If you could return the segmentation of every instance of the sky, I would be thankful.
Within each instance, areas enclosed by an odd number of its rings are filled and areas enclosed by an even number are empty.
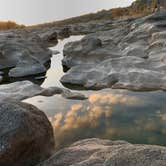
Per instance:
[[[29,25],[42,23],[47,22],[54,21],[81,15],[84,14],[98,11],[104,9],[108,9],[116,7],[121,7],[130,5],[133,1],[134,0],[0,0],[0,20],[4,21],[11,20],[15,21],[20,24],[24,24]]]

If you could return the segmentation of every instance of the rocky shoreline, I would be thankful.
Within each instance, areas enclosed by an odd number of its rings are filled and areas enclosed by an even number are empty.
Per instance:
[[[58,39],[67,37],[71,35],[88,34],[80,41],[65,44],[64,53],[63,65],[70,70],[61,78],[61,82],[65,85],[75,85],[87,89],[99,89],[108,88],[125,89],[141,91],[160,90],[166,91],[166,57],[165,53],[166,37],[166,24],[165,20],[166,16],[166,10],[159,13],[144,17],[113,21],[103,20],[64,26],[62,27],[50,27],[51,23],[48,27],[28,28],[15,30],[3,31],[0,34],[0,70],[9,69],[7,76],[13,78],[18,78],[28,76],[35,76],[47,72],[46,63],[50,60],[53,53],[48,47],[56,44]],[[83,166],[88,165],[99,166],[97,165],[136,166],[166,166],[166,148],[153,145],[135,145],[122,141],[115,141],[95,139],[90,139],[77,142],[67,148],[55,153],[54,142],[53,129],[49,121],[44,113],[35,107],[29,104],[22,103],[21,100],[39,95],[48,96],[59,94],[68,99],[72,99],[83,100],[88,98],[80,93],[76,93],[66,89],[55,87],[43,88],[29,81],[20,81],[0,86],[0,165],[5,166],[16,166],[20,165],[29,166],[59,166],[78,165]],[[3,82],[4,73],[0,71],[0,82]],[[51,159],[47,159],[52,155]]]

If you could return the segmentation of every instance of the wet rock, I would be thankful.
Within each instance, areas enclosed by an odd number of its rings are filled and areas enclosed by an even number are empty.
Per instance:
[[[69,99],[76,100],[84,100],[89,98],[84,95],[80,93],[76,92],[72,92],[69,90],[63,90],[62,95],[62,97]]]
[[[1,58],[0,65],[0,69],[11,68],[13,68],[9,70],[9,76],[12,77],[21,77],[26,76],[33,75],[46,72],[46,70],[45,63],[49,61],[52,55],[51,50],[47,49],[43,42],[39,36],[33,34],[33,35],[25,30],[14,30],[12,31],[4,31],[0,33],[0,60]]]
[[[14,100],[20,101],[21,100],[35,96],[41,93],[43,89],[39,86],[29,81],[19,81],[17,82],[16,82],[9,84],[0,85],[0,101]]]
[[[47,78],[47,76],[39,76],[34,78],[37,80],[42,80]]]
[[[29,98],[40,95],[43,96],[52,96],[57,94],[61,94],[63,97],[71,99],[76,99],[80,100],[87,99],[87,97],[79,93],[74,93],[68,90],[61,88],[56,87],[44,88],[40,87],[40,86],[29,81],[19,81],[10,84],[0,85],[0,101],[13,100],[21,101],[21,100]]]
[[[144,166],[165,166],[166,158],[166,149],[165,147],[149,145],[134,145],[124,141],[117,141],[103,140],[95,138],[93,139],[88,139],[76,142],[69,147],[59,151],[59,152],[55,153],[51,158],[44,162],[38,165],[39,166],[69,166],[73,165],[82,166],[97,166],[101,165],[110,166]]]
[[[56,45],[58,43],[58,39],[57,32],[56,31],[52,31],[46,30],[45,32],[39,35],[41,39],[48,47],[54,45]]]
[[[63,64],[66,68],[70,69],[61,79],[61,81],[65,86],[70,85],[76,85],[88,89],[117,88],[142,91],[147,90],[166,90],[166,66],[165,55],[166,51],[165,46],[166,46],[165,33],[164,25],[166,24],[166,10],[162,10],[162,12],[156,13],[152,15],[135,19],[127,20],[113,21],[108,24],[104,25],[110,27],[104,31],[98,31],[89,35],[85,36],[82,40],[66,44],[64,48],[64,53]],[[112,24],[112,27],[109,25]]]
[[[45,114],[35,107],[29,104],[11,101],[1,102],[0,103],[0,159],[0,166],[10,166],[8,165],[16,166],[20,165],[29,166],[33,166],[42,161],[48,158],[53,153],[54,149],[54,142],[53,131],[52,127]]]
[[[3,78],[0,74],[0,82],[2,82]]]
[[[65,89],[57,87],[48,87],[50,88],[43,89],[42,93],[41,94],[41,95],[46,96],[52,96],[56,94],[61,94],[62,96],[63,97],[67,99],[78,100],[83,100],[88,99],[85,95],[77,92],[73,92],[67,89]]]
[[[1,71],[0,70],[0,75],[3,75],[5,73]]]
[[[52,54],[56,55],[61,53],[57,50],[52,50]]]
[[[66,26],[67,27],[63,27],[56,30],[57,34],[58,34],[58,38],[61,39],[62,39],[66,38],[70,36],[70,28]]]

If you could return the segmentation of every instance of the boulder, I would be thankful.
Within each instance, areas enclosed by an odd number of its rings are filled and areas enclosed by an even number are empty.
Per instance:
[[[108,166],[165,166],[166,160],[166,148],[164,147],[152,145],[134,145],[129,143],[125,141],[119,141],[103,140],[95,138],[91,138],[93,139],[88,139],[79,141],[71,145],[71,146],[61,150],[53,155],[51,158],[42,163],[36,166],[74,166],[72,165],[79,166],[99,166],[103,165]]]
[[[32,34],[25,30],[12,30],[8,31],[2,31],[0,34],[0,60],[1,58],[0,65],[0,69],[11,68],[9,71],[9,76],[12,77],[20,77],[32,75],[36,75],[37,74],[46,72],[46,68],[45,65],[50,59],[52,55],[52,53],[46,46],[39,36],[37,35]]]
[[[16,166],[20,165],[25,166],[33,166],[42,161],[48,158],[54,151],[54,140],[53,131],[52,127],[45,114],[35,107],[31,105],[19,102],[9,101],[4,102],[0,102],[0,166]]]

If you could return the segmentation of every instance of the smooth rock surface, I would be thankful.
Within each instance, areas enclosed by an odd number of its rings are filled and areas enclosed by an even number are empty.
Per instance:
[[[0,74],[0,82],[2,82],[3,78]]]
[[[166,166],[166,148],[164,147],[152,145],[134,145],[124,141],[117,141],[103,140],[95,138],[93,139],[88,139],[79,141],[71,145],[70,147],[63,149],[56,153],[49,159],[43,163],[42,163],[37,166],[102,166],[100,165],[109,166]]]
[[[45,114],[35,107],[29,104],[18,102],[4,101],[0,103],[0,166],[33,166],[42,161],[48,158],[53,153],[54,149],[54,140],[53,131],[52,127]]]
[[[74,99],[81,100],[86,99],[88,98],[80,93],[78,93],[72,92],[66,89],[56,87],[44,88],[40,87],[40,86],[29,81],[20,81],[9,84],[1,85],[0,86],[0,101],[14,100],[21,101],[21,100],[29,98],[40,95],[43,96],[52,96],[56,94],[60,94],[64,97],[70,99]]]
[[[32,34],[25,30],[12,30],[10,31],[4,31],[0,32],[0,60],[1,58],[0,65],[0,69],[11,68],[9,71],[9,76],[12,77],[21,77],[26,76],[33,75],[46,72],[46,70],[45,63],[49,61],[52,55],[51,51],[47,48],[45,43],[41,39],[38,35],[36,35]]]
[[[86,89],[94,89],[111,88],[135,90],[141,91],[152,90],[166,90],[166,57],[165,55],[166,51],[165,47],[166,43],[166,9],[149,16],[132,19],[128,19],[109,22],[110,23],[105,22],[105,28],[98,30],[94,33],[85,36],[82,40],[66,44],[64,50],[64,54],[63,65],[70,69],[61,79],[61,82],[65,85],[74,85],[82,87]],[[88,32],[92,32],[90,28]]]

